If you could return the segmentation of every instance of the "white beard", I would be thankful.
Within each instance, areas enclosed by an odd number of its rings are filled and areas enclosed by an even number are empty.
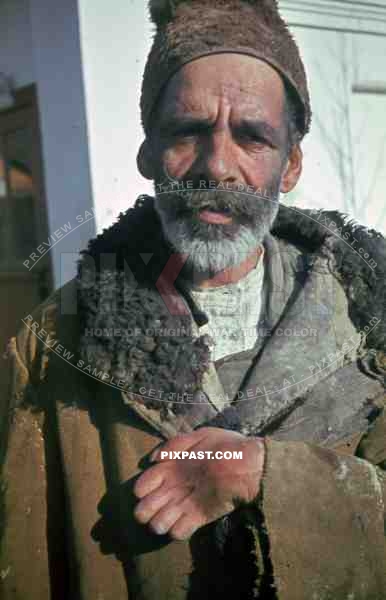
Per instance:
[[[226,238],[214,240],[207,240],[192,236],[187,223],[182,221],[169,220],[164,212],[160,210],[156,195],[154,205],[155,209],[161,221],[165,237],[177,252],[188,256],[187,263],[194,272],[203,273],[217,273],[231,267],[237,266],[259,246],[272,225],[274,218],[263,231],[259,227],[259,232],[240,224],[239,230],[233,239]]]

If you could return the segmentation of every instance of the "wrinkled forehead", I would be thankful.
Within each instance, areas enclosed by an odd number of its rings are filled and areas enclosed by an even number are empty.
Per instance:
[[[274,125],[280,125],[284,104],[284,84],[279,74],[268,64],[251,56],[229,53],[225,53],[200,58],[189,63],[180,69],[169,81],[163,93],[160,103],[158,113],[159,118],[164,113],[172,114],[178,118],[188,115],[207,118],[217,111],[220,104],[230,107],[234,115],[246,118],[266,117]]]

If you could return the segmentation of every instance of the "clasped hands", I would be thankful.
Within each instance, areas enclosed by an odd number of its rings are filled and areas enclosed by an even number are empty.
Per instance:
[[[138,522],[148,525],[155,534],[169,534],[174,540],[184,540],[190,538],[197,529],[231,512],[243,503],[251,503],[258,495],[263,471],[265,450],[263,439],[255,437],[247,437],[237,432],[211,427],[204,427],[191,433],[179,435],[161,445],[151,456],[154,466],[149,467],[137,480],[134,486],[134,494],[139,500],[134,511],[134,516]],[[203,458],[174,458],[174,452],[185,452],[193,452],[198,456],[200,451],[205,453]],[[216,458],[216,452],[232,452],[232,458]],[[242,458],[234,457],[233,452],[241,453]],[[161,458],[161,451],[168,452],[168,456]]]

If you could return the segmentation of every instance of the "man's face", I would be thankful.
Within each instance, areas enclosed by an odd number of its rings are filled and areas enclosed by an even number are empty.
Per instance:
[[[212,274],[239,263],[259,245],[271,227],[277,213],[279,193],[291,162],[287,155],[287,137],[288,127],[285,106],[284,85],[279,75],[267,64],[252,57],[228,53],[201,58],[186,65],[174,75],[166,87],[154,119],[150,149],[156,196],[155,207],[161,219],[165,234],[176,250],[189,256],[188,262],[194,270]],[[179,190],[172,182],[180,182]]]

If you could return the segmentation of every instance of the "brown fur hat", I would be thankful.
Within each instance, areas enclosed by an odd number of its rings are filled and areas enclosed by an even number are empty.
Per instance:
[[[225,52],[234,52],[253,56],[264,61],[277,70],[293,93],[297,108],[297,127],[302,137],[309,131],[311,116],[310,102],[305,71],[297,45],[278,11],[277,0],[149,0],[150,16],[156,27],[153,43],[144,72],[141,99],[141,113],[142,123],[145,133],[149,133],[150,117],[162,90],[172,75],[185,64],[200,57]]]

